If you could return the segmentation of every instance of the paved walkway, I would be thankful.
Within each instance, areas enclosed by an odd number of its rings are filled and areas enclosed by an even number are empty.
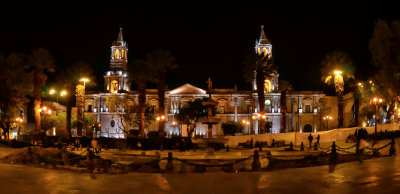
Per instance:
[[[324,166],[281,170],[269,172],[252,172],[230,173],[218,172],[175,174],[143,173],[133,173],[113,175],[107,174],[97,174],[93,175],[68,171],[30,167],[20,165],[0,164],[0,193],[100,193],[104,194],[109,193],[189,193],[193,194],[198,193],[282,193],[364,193],[396,193],[400,188],[400,155],[397,156],[366,160],[362,163],[356,162],[346,163],[333,166]]]

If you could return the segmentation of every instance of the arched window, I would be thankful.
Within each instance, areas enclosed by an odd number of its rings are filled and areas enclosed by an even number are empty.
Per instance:
[[[121,58],[124,58],[125,57],[125,53],[123,48],[122,51]]]
[[[261,48],[257,48],[257,53],[259,56],[261,52],[260,49]]]
[[[264,56],[267,56],[268,52],[267,54],[267,50],[264,46],[263,50]]]
[[[111,84],[110,93],[117,93],[118,91],[118,85],[119,85],[117,80],[113,80],[112,82],[111,80]]]
[[[264,89],[265,93],[270,93],[272,89],[271,82],[270,80],[266,79],[264,85]]]
[[[116,49],[115,54],[115,58],[118,59],[120,58],[119,49]]]

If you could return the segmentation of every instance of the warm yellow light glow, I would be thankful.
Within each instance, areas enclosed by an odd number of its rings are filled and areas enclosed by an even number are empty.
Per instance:
[[[257,118],[254,114],[252,117],[253,121],[254,120]]]
[[[39,108],[40,109],[38,109],[40,113],[41,111],[43,110]]]
[[[165,118],[164,114],[163,116],[162,114],[161,119],[164,120]]]
[[[343,73],[343,72],[339,70],[335,70],[334,73],[335,75],[339,75]]]
[[[48,110],[47,113],[50,114],[53,112],[50,110]]]
[[[247,122],[244,120],[242,120],[242,123],[245,124]]]
[[[156,117],[156,120],[159,121],[160,119],[160,117]]]
[[[84,82],[84,87],[85,85],[85,83],[91,81],[87,78],[82,78],[78,81],[83,82]]]
[[[44,111],[47,111],[47,107],[45,105],[43,108]]]
[[[55,93],[55,91],[56,90],[52,89],[50,90],[49,91],[50,96],[51,95]]]
[[[264,120],[267,116],[266,115],[262,115],[262,117]]]
[[[110,93],[118,93],[118,91],[119,85],[117,80],[113,80],[112,82],[111,80],[111,86]]]
[[[61,92],[60,96],[63,96],[67,94],[68,93],[64,90],[62,91]]]
[[[174,121],[172,121],[172,125],[176,125],[176,122]]]

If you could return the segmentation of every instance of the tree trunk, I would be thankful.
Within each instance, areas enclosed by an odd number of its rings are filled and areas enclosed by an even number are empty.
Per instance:
[[[259,132],[260,134],[264,134],[265,132],[265,120],[266,119],[262,118],[265,114],[265,105],[264,86],[264,82],[265,76],[262,70],[258,69],[256,73],[256,79],[257,91],[259,103],[259,112],[260,116],[259,121]]]
[[[36,94],[34,102],[34,108],[35,124],[34,135],[39,135],[41,127],[41,120],[40,113],[39,109],[41,108],[41,99],[40,94],[38,97]]]
[[[145,121],[145,111],[146,93],[146,84],[145,80],[142,79],[138,81],[138,87],[139,97],[138,95],[139,101],[139,105],[138,109],[139,113],[138,112],[139,128],[139,136],[140,138],[144,138],[145,136],[144,130],[145,126],[144,119]]]
[[[386,119],[388,121],[390,121],[393,114],[394,114],[395,100],[391,100],[389,103],[389,107],[387,112]],[[381,122],[383,125],[382,121]]]
[[[338,128],[343,128],[344,122],[343,124],[344,119],[343,106],[344,106],[343,95],[342,93],[339,93],[337,97],[338,99]]]
[[[165,100],[165,90],[166,86],[165,79],[165,74],[162,70],[158,70],[158,103],[159,107],[158,114],[160,117],[164,115],[166,120],[167,118],[165,114],[165,108],[164,104]],[[164,137],[165,135],[165,120],[160,120],[158,127],[158,133],[159,137]]]
[[[358,94],[355,94],[355,99],[354,97],[355,102],[354,104],[354,108],[355,126],[358,127],[360,125],[359,120],[359,115],[360,103],[360,99]]]
[[[83,124],[83,117],[84,99],[84,86],[82,85],[77,85],[76,88],[76,98],[77,116],[77,134],[78,136],[82,136]]]
[[[72,115],[71,111],[72,107],[73,95],[71,94],[75,93],[73,91],[73,87],[68,87],[69,89],[69,95],[67,95],[66,110],[66,130],[68,138],[70,139],[72,134],[71,133],[71,119]]]
[[[280,133],[283,133],[288,132],[286,128],[286,114],[287,110],[286,103],[286,91],[282,91],[281,94],[280,104],[281,116],[281,128]]]

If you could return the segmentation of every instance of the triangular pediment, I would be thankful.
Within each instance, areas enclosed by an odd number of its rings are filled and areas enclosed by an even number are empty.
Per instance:
[[[188,83],[181,86],[170,91],[169,90],[169,94],[206,94],[206,91],[200,88],[194,86]]]

